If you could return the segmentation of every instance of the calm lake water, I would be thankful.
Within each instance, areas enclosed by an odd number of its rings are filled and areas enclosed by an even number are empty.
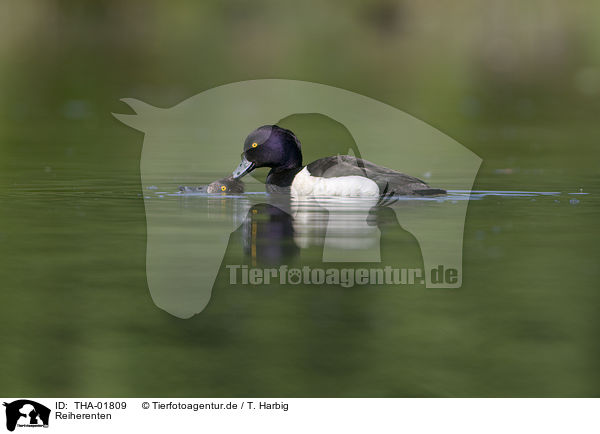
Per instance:
[[[0,394],[17,397],[197,396],[474,397],[509,396],[598,397],[600,388],[599,310],[600,113],[600,2],[493,2],[477,8],[472,1],[440,2],[389,0],[342,2],[204,1],[176,2],[12,2],[0,20]],[[134,113],[120,98],[134,98],[167,110],[196,94],[223,84],[266,78],[298,80],[333,86],[378,100],[416,117],[472,151],[483,160],[469,199],[464,231],[462,287],[433,290],[420,283],[399,286],[229,285],[228,269],[221,267],[208,305],[199,315],[183,320],[158,307],[146,281],[147,205],[160,211],[162,228],[176,235],[166,250],[186,256],[178,240],[192,240],[181,215],[200,239],[214,236],[214,224],[231,232],[222,264],[320,264],[323,256],[325,223],[335,218],[334,244],[360,257],[359,244],[371,247],[385,264],[398,263],[417,268],[424,266],[420,246],[403,225],[403,211],[452,209],[467,200],[463,191],[436,202],[401,200],[387,208],[336,213],[311,206],[300,207],[302,219],[273,206],[258,183],[240,197],[184,197],[174,194],[179,184],[205,184],[230,173],[196,171],[191,154],[182,154],[191,169],[185,179],[162,179],[152,191],[141,183],[140,162],[145,135],[117,121],[110,113]],[[292,114],[283,125],[301,137],[305,160],[359,150],[344,126],[314,118],[303,123]],[[215,249],[195,249],[193,261],[169,264],[174,288],[215,255]],[[216,109],[187,113],[195,121],[208,114],[232,124],[230,103]],[[407,154],[403,145],[416,144],[401,131],[391,135],[386,129],[381,136],[398,142],[396,158]],[[236,168],[242,137],[230,149],[236,161],[223,151],[203,160],[213,164],[220,157]],[[388,166],[390,153],[374,153],[365,158]],[[241,101],[240,109],[256,113],[255,97]],[[413,165],[391,167],[422,178]],[[169,141],[156,161],[169,160]],[[450,183],[436,179],[435,187],[453,188]]]
[[[0,334],[3,344],[3,391],[8,396],[558,396],[593,396],[597,391],[598,369],[598,250],[597,237],[598,182],[592,170],[562,169],[551,159],[524,158],[507,167],[501,159],[485,160],[469,203],[464,236],[463,285],[458,289],[427,289],[421,284],[402,286],[230,285],[225,268],[219,274],[207,309],[188,320],[179,319],[158,308],[149,295],[145,271],[146,233],[144,198],[200,213],[210,212],[231,220],[240,213],[238,237],[233,234],[225,257],[242,264],[251,262],[252,253],[244,243],[243,214],[256,202],[269,202],[265,194],[251,193],[232,197],[178,196],[176,184],[166,184],[158,190],[141,189],[137,154],[132,152],[117,161],[99,158],[97,154],[66,146],[58,154],[16,145],[10,149],[12,159],[3,161],[0,223],[2,253]],[[275,225],[276,233],[263,236],[262,260],[303,258],[304,263],[320,262],[323,215],[313,213],[312,224],[297,227],[287,214],[271,215],[265,205],[256,212],[272,216],[257,229]],[[381,245],[382,262],[402,245],[406,265],[423,266],[417,242],[385,211],[367,215],[389,240]],[[465,192],[452,192],[439,206],[468,199]],[[198,184],[215,180],[219,174],[204,174]],[[401,200],[389,207],[404,206]]]

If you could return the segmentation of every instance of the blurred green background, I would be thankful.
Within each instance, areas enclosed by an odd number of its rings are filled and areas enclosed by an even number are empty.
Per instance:
[[[600,63],[600,3],[592,1],[459,1],[440,3],[407,0],[278,2],[274,1],[25,1],[0,3],[0,344],[2,349],[1,394],[8,396],[599,396],[598,252]],[[131,112],[119,99],[130,96],[160,107],[170,107],[195,94],[221,84],[257,78],[281,78],[312,81],[351,90],[399,108],[443,131],[484,159],[474,189],[562,192],[561,196],[542,199],[490,198],[470,203],[465,231],[464,284],[460,290],[436,291],[422,289],[387,293],[364,289],[284,293],[216,299],[203,314],[182,322],[153,306],[145,281],[145,219],[138,165],[144,135],[117,122],[110,112]],[[590,193],[573,199],[572,192]]]

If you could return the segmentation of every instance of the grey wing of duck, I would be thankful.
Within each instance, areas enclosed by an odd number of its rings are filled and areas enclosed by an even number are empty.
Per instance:
[[[308,165],[308,170],[312,176],[318,176],[327,178],[345,176],[361,176],[366,177],[376,182],[381,193],[385,191],[387,195],[413,195],[428,196],[444,194],[447,192],[442,189],[431,188],[428,184],[418,178],[407,175],[392,169],[377,165],[369,161],[351,156],[345,155],[339,155],[320,159]]]

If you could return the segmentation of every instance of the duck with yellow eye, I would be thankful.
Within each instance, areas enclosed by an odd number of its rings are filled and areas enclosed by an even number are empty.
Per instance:
[[[334,155],[318,159],[304,167],[300,141],[293,132],[275,125],[263,125],[249,134],[244,141],[240,165],[233,171],[233,178],[239,179],[258,168],[270,168],[266,181],[266,188],[268,193],[286,193],[296,197],[340,196],[345,197],[387,197],[404,195],[419,196],[436,196],[446,194],[444,189],[430,187],[426,182],[414,177],[360,158],[348,155]]]
[[[235,179],[231,176],[225,178],[215,181],[205,186],[192,187],[188,186],[180,186],[179,190],[185,193],[204,193],[213,194],[217,193],[226,194],[234,194],[245,193],[244,183],[240,180]]]

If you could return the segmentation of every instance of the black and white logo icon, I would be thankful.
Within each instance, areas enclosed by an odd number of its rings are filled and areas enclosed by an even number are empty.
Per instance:
[[[24,399],[2,404],[6,407],[6,428],[10,431],[14,431],[16,427],[48,427],[50,414],[51,410],[45,406],[34,401],[25,399]]]

